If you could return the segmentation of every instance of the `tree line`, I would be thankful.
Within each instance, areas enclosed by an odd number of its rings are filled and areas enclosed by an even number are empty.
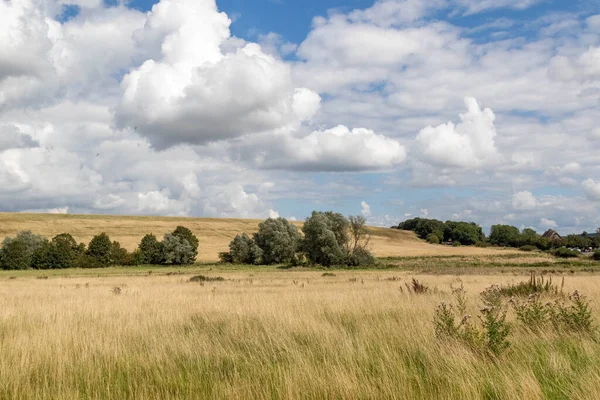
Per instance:
[[[467,245],[486,246],[490,245],[506,247],[535,247],[541,250],[549,250],[562,247],[595,248],[600,248],[600,235],[594,236],[589,236],[585,232],[581,235],[570,235],[560,240],[555,240],[544,237],[531,228],[520,229],[514,226],[498,224],[492,226],[489,237],[487,237],[480,226],[473,222],[455,221],[448,221],[444,222],[434,219],[421,218],[417,217],[405,221],[393,228],[413,231],[421,238],[431,243],[438,244],[442,242],[452,243],[458,245]]]
[[[283,264],[294,265],[317,264],[325,266],[364,266],[373,264],[377,261],[368,249],[369,239],[365,218],[360,216],[347,218],[337,212],[314,212],[305,222],[301,231],[284,218],[270,218],[260,223],[257,231],[251,236],[245,233],[236,236],[229,245],[229,251],[219,255],[223,262],[240,264],[263,265]],[[19,232],[15,237],[5,237],[0,250],[0,266],[6,270],[84,268],[99,268],[120,265],[124,266],[145,265],[186,265],[194,263],[198,252],[199,240],[187,227],[179,226],[173,232],[165,234],[161,241],[153,234],[145,234],[135,251],[129,252],[105,233],[94,236],[87,246],[83,243],[79,243],[68,233],[62,233],[49,240],[30,231]]]
[[[42,236],[34,234],[30,231],[22,231],[14,237],[8,237],[3,240],[0,252],[0,266],[6,270],[44,269],[89,268],[99,268],[120,265],[128,266],[149,264],[160,265],[178,265],[193,264],[197,255],[199,241],[187,227],[179,226],[171,233],[165,234],[161,242],[152,233],[144,236],[135,252],[129,252],[116,241],[112,241],[106,233],[101,233],[93,237],[87,246],[83,243],[77,243],[73,236],[67,233],[60,234],[49,240]]]
[[[228,252],[221,253],[220,258],[223,262],[239,264],[267,265],[280,264],[300,265],[311,264],[316,264],[324,266],[365,266],[373,264],[377,261],[368,249],[369,237],[365,218],[361,216],[351,216],[347,218],[341,214],[332,212],[320,212],[314,211],[310,217],[306,219],[301,231],[284,218],[270,218],[260,223],[257,232],[250,236],[245,233],[239,234],[231,241]]]

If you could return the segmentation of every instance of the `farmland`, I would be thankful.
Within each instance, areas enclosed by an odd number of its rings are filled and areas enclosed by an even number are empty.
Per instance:
[[[7,236],[13,235],[22,230],[30,230],[34,233],[43,235],[49,238],[64,232],[70,233],[77,241],[88,243],[93,236],[102,232],[107,233],[112,240],[116,240],[125,248],[130,251],[135,249],[144,235],[152,232],[159,237],[181,225],[189,227],[199,240],[199,253],[197,258],[199,262],[217,262],[219,252],[227,250],[229,243],[234,236],[242,232],[252,233],[257,230],[260,220],[160,217],[107,216],[103,215],[71,215],[8,213],[0,213],[0,240]],[[501,250],[470,247],[458,248],[431,245],[420,240],[411,232],[385,228],[370,228],[371,239],[371,248],[374,254],[379,257],[422,256],[478,255],[503,254],[512,250]],[[298,227],[302,222],[297,222]]]

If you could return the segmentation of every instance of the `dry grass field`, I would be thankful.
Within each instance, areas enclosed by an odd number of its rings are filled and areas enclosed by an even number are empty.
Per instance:
[[[122,246],[131,251],[135,249],[145,234],[152,233],[160,238],[166,233],[174,230],[177,225],[183,225],[191,229],[199,240],[199,252],[197,260],[201,262],[217,261],[219,252],[226,251],[229,243],[237,234],[245,232],[250,234],[257,230],[259,220],[157,217],[142,217],[91,215],[68,215],[12,213],[0,213],[0,240],[7,236],[13,235],[22,230],[28,230],[50,238],[57,234],[65,232],[70,233],[78,240],[87,244],[94,235],[103,232],[107,233],[112,239],[120,242]],[[420,240],[411,232],[382,228],[371,228],[371,247],[374,254],[379,257],[420,256],[443,255],[443,256],[505,254],[508,250],[489,249],[472,247],[463,247],[457,248],[440,245],[431,245]],[[297,226],[303,225],[298,221]]]
[[[600,348],[596,336],[562,336],[552,333],[537,334],[517,329],[511,335],[511,348],[498,359],[483,356],[456,342],[441,342],[435,337],[432,320],[437,303],[451,299],[451,286],[460,284],[454,275],[417,275],[418,279],[436,290],[428,294],[410,294],[401,289],[414,273],[399,271],[332,271],[336,276],[323,276],[323,271],[280,270],[263,268],[232,271],[204,268],[204,275],[224,277],[222,282],[191,283],[189,270],[180,275],[104,276],[104,270],[97,276],[40,279],[18,275],[12,280],[7,273],[0,275],[0,399],[161,399],[172,398],[209,399],[595,399],[600,398]],[[491,284],[517,282],[527,278],[523,275],[489,273],[485,275],[466,275],[459,278],[467,291],[469,312],[476,315],[479,304],[478,293]],[[565,291],[578,289],[593,299],[594,316],[599,319],[600,277],[584,273],[565,277]]]

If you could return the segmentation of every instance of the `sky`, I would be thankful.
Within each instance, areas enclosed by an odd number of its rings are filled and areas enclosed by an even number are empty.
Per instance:
[[[497,223],[565,233],[594,232],[600,223],[600,4],[595,0],[139,0],[0,0],[0,211],[252,218],[283,217],[302,221],[314,210],[332,210],[348,215],[364,215],[371,225],[390,226],[412,217],[475,221],[486,229]]]

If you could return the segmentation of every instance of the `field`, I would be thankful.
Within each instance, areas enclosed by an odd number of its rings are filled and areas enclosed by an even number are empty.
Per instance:
[[[113,240],[119,241],[121,245],[131,251],[135,249],[145,234],[152,233],[161,238],[165,233],[173,231],[177,225],[187,226],[199,238],[199,252],[197,260],[201,262],[217,262],[219,252],[227,251],[229,242],[238,234],[244,232],[251,234],[257,230],[260,220],[189,218],[157,217],[135,217],[92,215],[71,215],[8,213],[0,213],[0,240],[7,236],[13,235],[22,230],[28,230],[50,238],[59,233],[71,233],[77,240],[87,244],[94,235],[105,231]],[[371,248],[375,255],[382,257],[443,255],[473,255],[504,254],[507,250],[487,249],[471,247],[457,248],[440,245],[431,245],[420,240],[411,232],[385,228],[371,228]],[[298,221],[297,226],[303,225]]]
[[[478,294],[491,284],[510,284],[527,280],[531,271],[550,277],[568,293],[577,289],[590,299],[596,324],[600,319],[600,263],[585,259],[562,261],[546,254],[426,245],[410,233],[385,229],[373,229],[375,253],[381,257],[378,269],[338,269],[225,266],[207,262],[188,267],[117,267],[98,269],[0,271],[0,399],[163,399],[167,398],[290,399],[600,399],[600,349],[598,333],[567,335],[553,331],[531,332],[516,324],[515,314],[509,311],[508,320],[513,326],[508,350],[498,357],[483,354],[458,341],[440,340],[434,335],[434,313],[438,303],[452,301],[452,289],[462,284],[467,294],[469,314],[477,315],[482,304]],[[206,261],[225,246],[233,234],[256,227],[257,221],[21,215],[5,215],[0,218],[4,236],[25,228],[49,236],[66,230],[82,241],[99,231],[105,231],[131,249],[145,232],[160,234],[182,223],[200,235]],[[407,287],[413,277],[431,288],[426,294],[411,293]],[[202,275],[207,281],[190,282],[191,276]]]
[[[503,274],[488,268],[484,274],[429,274],[403,269],[368,271],[331,270],[334,276],[323,276],[324,271],[244,267],[221,269],[216,266],[198,266],[187,269],[114,268],[90,271],[60,271],[64,275],[40,279],[25,272],[4,271],[0,277],[0,398],[107,398],[111,399],[218,398],[315,398],[516,399],[591,399],[600,397],[600,347],[594,337],[562,337],[551,333],[539,335],[517,330],[511,337],[512,346],[499,360],[483,357],[462,344],[439,342],[434,335],[432,320],[437,303],[450,300],[451,285],[463,284],[468,292],[470,313],[477,314],[478,293],[491,284],[517,282],[526,279],[525,269]],[[600,296],[600,279],[592,273],[566,267],[564,275],[565,291],[578,289],[594,300]],[[433,288],[430,294],[416,295],[402,288],[413,276]],[[199,272],[208,277],[223,277],[223,281],[192,283],[188,279]],[[521,259],[514,263],[507,257],[507,268],[524,268]],[[457,258],[447,258],[446,262],[453,265]],[[593,301],[596,318],[599,305]]]

